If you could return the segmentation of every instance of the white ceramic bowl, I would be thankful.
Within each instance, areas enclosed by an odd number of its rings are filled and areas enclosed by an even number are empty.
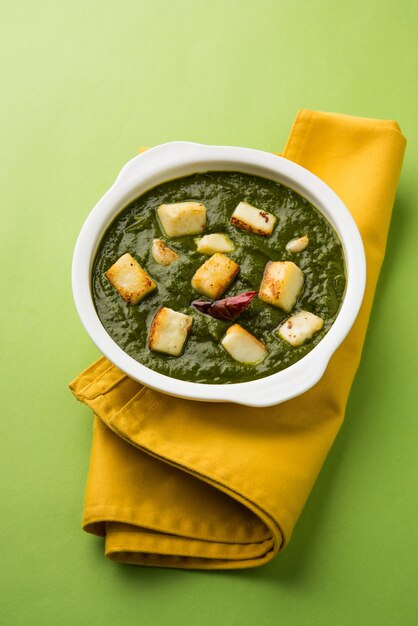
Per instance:
[[[315,385],[322,376],[332,355],[346,336],[356,319],[363,297],[366,275],[365,254],[360,234],[349,211],[336,194],[319,178],[295,163],[266,152],[238,147],[204,145],[186,142],[173,142],[157,146],[130,160],[123,168],[112,186],[96,205],[84,223],[75,247],[72,270],[72,285],[76,307],[84,327],[101,352],[120,369],[147,386],[178,397],[215,402],[226,401],[252,406],[272,406],[299,395]],[[210,170],[239,171],[264,177],[284,184],[308,199],[327,219],[334,227],[342,243],[346,261],[347,285],[341,308],[333,325],[323,339],[303,358],[285,370],[257,380],[234,384],[203,384],[178,380],[154,371],[138,362],[122,350],[112,339],[102,325],[94,307],[91,290],[91,272],[95,254],[104,232],[117,214],[132,200],[160,183],[179,177]]]

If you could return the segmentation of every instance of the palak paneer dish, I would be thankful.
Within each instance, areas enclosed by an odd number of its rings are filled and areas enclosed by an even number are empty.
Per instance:
[[[200,383],[229,384],[261,378],[283,370],[302,358],[324,337],[338,314],[346,285],[344,256],[341,244],[332,226],[319,211],[302,196],[282,184],[263,178],[238,172],[211,171],[164,182],[132,201],[113,221],[106,231],[97,251],[92,272],[92,293],[98,315],[106,331],[125,352],[142,364],[169,377]]]

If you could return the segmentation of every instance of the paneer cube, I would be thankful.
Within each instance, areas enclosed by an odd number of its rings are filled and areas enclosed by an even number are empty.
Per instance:
[[[269,262],[266,266],[259,291],[259,299],[280,308],[286,312],[290,312],[294,306],[298,296],[302,289],[304,281],[303,273],[297,265],[289,261]]]
[[[212,299],[218,299],[224,292],[239,272],[240,268],[238,264],[223,253],[216,253],[198,268],[193,277],[191,282],[194,289]]]
[[[324,320],[310,312],[302,310],[289,317],[279,328],[276,332],[283,339],[292,346],[300,346],[308,340],[312,338],[315,333],[321,330],[324,324]]]
[[[202,203],[191,201],[169,204],[162,204],[157,209],[157,215],[165,232],[168,237],[178,237],[188,235],[199,234],[204,232],[206,225],[206,208]]]
[[[137,304],[150,293],[155,290],[157,286],[150,276],[146,273],[135,259],[127,252],[117,260],[105,273],[106,277],[122,298],[129,304]]]
[[[231,217],[230,223],[241,229],[264,236],[268,236],[272,234],[277,218],[272,214],[255,207],[245,202],[240,202],[234,211]]]
[[[149,332],[149,338],[148,343],[150,350],[173,356],[178,356],[182,353],[193,322],[193,317],[166,307],[161,307],[154,316]]]
[[[225,350],[229,353],[232,358],[241,363],[250,364],[255,364],[260,362],[268,355],[268,350],[264,343],[259,340],[238,324],[234,324],[227,330],[226,334],[222,340],[221,344]]]
[[[301,252],[306,249],[309,243],[309,239],[305,234],[304,236],[297,238],[291,240],[287,243],[286,248],[287,251],[293,253],[297,253]]]
[[[234,245],[227,235],[220,233],[215,233],[206,235],[201,238],[196,240],[197,246],[197,252],[204,254],[213,254],[217,252],[230,252],[234,250]]]
[[[151,247],[151,251],[153,258],[156,263],[164,266],[168,266],[179,258],[179,255],[173,250],[166,245],[162,240],[158,239],[154,239]]]

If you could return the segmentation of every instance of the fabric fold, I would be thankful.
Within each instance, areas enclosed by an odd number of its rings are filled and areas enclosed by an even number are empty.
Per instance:
[[[156,566],[211,569],[252,567],[270,561],[286,544],[343,420],[347,399],[360,358],[375,288],[384,253],[392,208],[406,143],[396,122],[365,119],[341,115],[302,110],[297,117],[282,156],[302,165],[324,180],[343,200],[351,212],[362,234],[367,260],[367,283],[364,301],[353,329],[333,357],[321,381],[302,396],[272,408],[260,409],[223,403],[205,403],[174,398],[147,388],[129,378],[103,357],[81,374],[70,386],[75,396],[90,407],[95,415],[92,449],[83,520],[84,530],[106,537],[105,555],[114,560]]]

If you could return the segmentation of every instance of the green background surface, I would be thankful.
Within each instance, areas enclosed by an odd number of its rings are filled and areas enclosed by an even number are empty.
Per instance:
[[[406,625],[417,623],[417,414],[416,391],[417,256],[418,60],[418,4],[409,0],[336,3],[330,0],[183,1],[0,1],[1,220],[0,267],[1,388],[0,557],[0,624],[5,625],[257,625],[311,626]],[[178,139],[248,146],[273,151],[282,149],[295,113],[301,107],[398,120],[409,141],[384,263],[361,365],[351,395],[346,420],[298,524],[289,547],[271,564],[255,570],[216,573],[150,569],[116,564],[104,559],[102,540],[84,534],[80,528],[92,422],[90,410],[74,401],[65,385],[98,354],[75,314],[70,287],[70,268],[73,245],[86,215],[138,147]]]

